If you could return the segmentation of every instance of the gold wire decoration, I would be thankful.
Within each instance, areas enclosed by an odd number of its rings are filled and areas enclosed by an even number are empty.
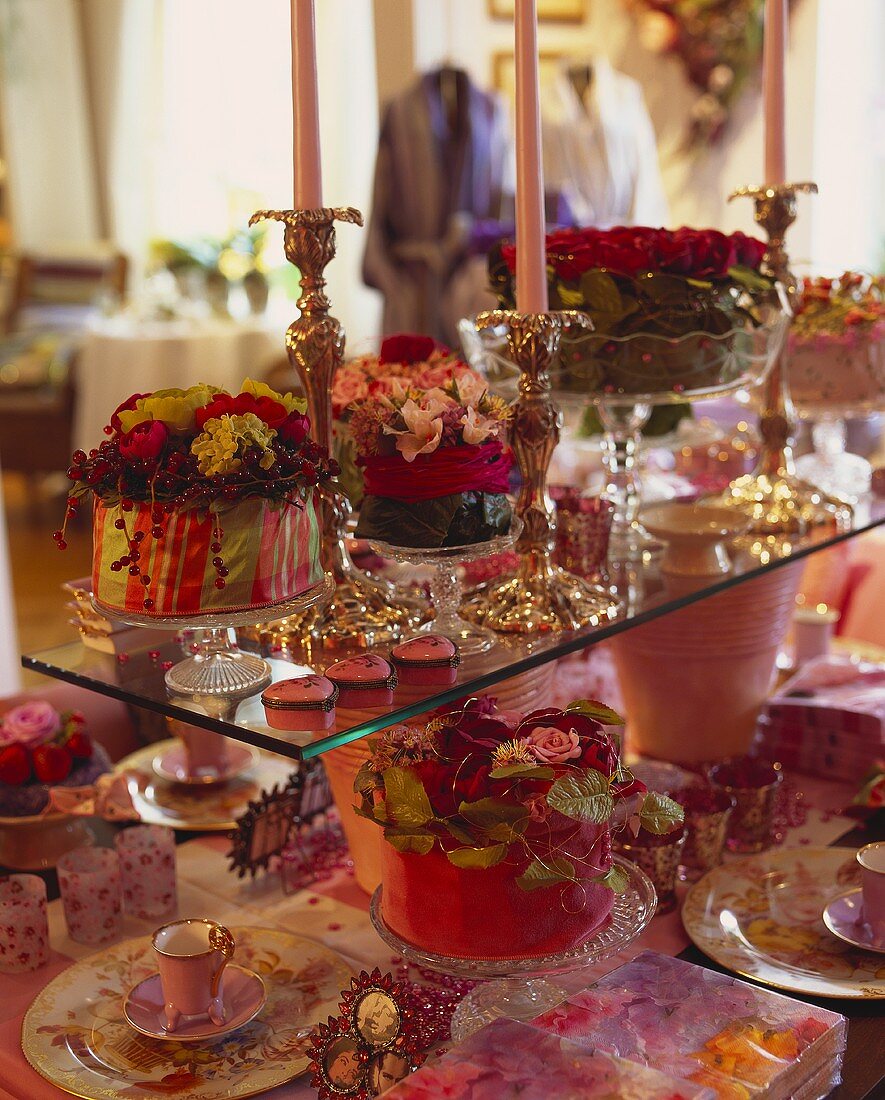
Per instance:
[[[420,620],[421,610],[398,595],[393,585],[356,569],[344,538],[351,509],[348,499],[335,484],[322,489],[323,566],[336,582],[331,602],[300,615],[256,628],[257,638],[286,650],[334,650],[396,642],[407,627]],[[286,259],[298,269],[302,293],[297,303],[301,315],[287,329],[286,342],[289,359],[304,388],[314,438],[320,446],[332,451],[332,381],[343,360],[345,336],[340,322],[331,315],[324,271],[336,252],[335,221],[363,225],[362,214],[351,207],[277,211],[260,210],[251,217],[249,225],[266,219],[283,222]]]
[[[480,314],[476,322],[478,329],[506,326],[510,357],[520,370],[519,391],[513,409],[511,443],[523,479],[515,510],[523,525],[515,546],[520,559],[515,576],[480,588],[467,602],[463,610],[465,617],[500,632],[526,634],[596,625],[618,617],[620,602],[607,590],[568,572],[553,563],[556,524],[552,501],[547,490],[547,470],[560,437],[562,414],[552,400],[549,371],[557,356],[562,332],[569,327],[590,327],[590,318],[577,310],[532,314],[509,310],[495,310]]]
[[[755,469],[732,482],[721,495],[706,501],[737,509],[751,518],[750,533],[740,540],[745,548],[763,560],[790,553],[796,540],[811,536],[825,536],[849,529],[853,514],[850,506],[797,477],[793,456],[795,412],[790,396],[788,378],[789,352],[788,337],[760,388],[760,421],[761,445]],[[766,232],[768,240],[765,262],[769,272],[783,285],[791,311],[797,299],[797,282],[790,268],[785,243],[786,233],[797,217],[797,194],[803,193],[817,194],[817,184],[805,182],[774,186],[741,187],[729,196],[729,202],[737,197],[751,196],[755,204],[755,220]]]

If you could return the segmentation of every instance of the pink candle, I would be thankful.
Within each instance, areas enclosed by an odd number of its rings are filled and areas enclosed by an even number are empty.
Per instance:
[[[292,67],[294,182],[294,209],[313,209],[322,207],[321,168],[315,36],[314,0],[291,0]]]
[[[763,62],[763,84],[765,151],[764,177],[766,185],[778,185],[786,182],[785,154],[785,77],[787,14],[787,0],[766,0],[764,19]]]
[[[542,313],[548,311],[548,296],[546,272],[544,190],[541,154],[541,139],[536,0],[516,0],[515,11],[516,143],[516,287],[517,309],[524,313]]]

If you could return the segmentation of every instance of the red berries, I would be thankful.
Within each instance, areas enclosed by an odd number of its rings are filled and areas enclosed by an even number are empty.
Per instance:
[[[87,734],[78,731],[73,733],[67,740],[64,746],[73,757],[77,759],[89,759],[93,754],[93,746],[91,738]]]
[[[0,750],[0,782],[15,786],[23,785],[31,776],[31,761],[29,752],[22,745],[14,744]]]
[[[34,774],[40,782],[50,784],[62,782],[70,773],[72,766],[72,755],[62,747],[51,744],[38,746],[33,752],[32,759]]]

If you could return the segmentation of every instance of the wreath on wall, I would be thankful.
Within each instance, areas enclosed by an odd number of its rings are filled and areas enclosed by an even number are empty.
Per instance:
[[[749,84],[758,78],[762,51],[764,0],[624,0],[638,22],[639,39],[643,46],[655,53],[676,56],[682,61],[688,80],[701,93],[692,105],[686,142],[690,147],[717,142],[723,135],[736,102]]]

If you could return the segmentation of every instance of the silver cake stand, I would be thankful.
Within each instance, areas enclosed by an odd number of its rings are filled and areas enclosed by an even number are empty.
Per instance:
[[[371,900],[370,915],[374,927],[384,942],[410,963],[444,974],[481,983],[463,998],[454,1013],[451,1027],[453,1040],[460,1042],[485,1025],[502,1016],[520,1020],[531,1020],[564,1000],[567,994],[548,978],[577,971],[618,953],[641,934],[654,915],[657,900],[653,883],[637,866],[618,856],[613,856],[611,861],[628,875],[628,889],[617,895],[607,924],[585,943],[571,950],[553,955],[497,959],[461,958],[438,954],[419,948],[398,936],[385,923],[383,917],[382,887],[378,887]]]

